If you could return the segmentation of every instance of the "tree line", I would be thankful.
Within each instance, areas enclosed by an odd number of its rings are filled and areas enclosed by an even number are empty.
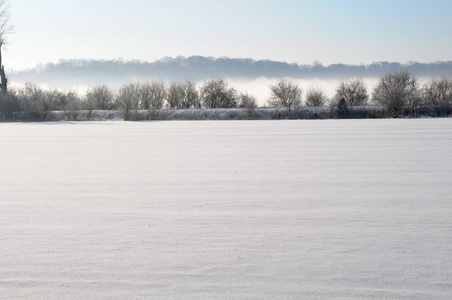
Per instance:
[[[42,80],[44,82],[70,80],[78,82],[93,81],[97,78],[102,78],[106,81],[116,81],[134,77],[167,80],[178,80],[188,78],[196,81],[207,80],[211,78],[224,77],[235,79],[250,79],[262,77],[271,78],[287,77],[304,79],[313,78],[333,79],[340,77],[378,77],[388,73],[406,70],[417,76],[430,77],[440,74],[447,76],[452,76],[452,61],[428,63],[411,62],[403,64],[396,62],[376,62],[366,65],[332,64],[324,67],[319,61],[309,65],[268,60],[259,60],[222,57],[218,58],[197,56],[179,57],[173,58],[167,57],[153,62],[139,61],[74,59],[45,64],[32,69],[13,72],[11,74],[15,81],[21,82]]]
[[[5,121],[22,120],[47,120],[53,111],[64,112],[65,119],[90,119],[94,111],[120,111],[125,120],[142,119],[153,119],[157,111],[166,110],[197,109],[246,109],[248,118],[253,118],[253,111],[258,107],[256,97],[245,92],[240,92],[228,84],[227,79],[220,78],[206,81],[198,87],[196,83],[189,81],[182,82],[174,81],[167,84],[162,81],[137,82],[124,84],[116,90],[111,89],[106,85],[100,85],[89,88],[83,96],[73,91],[45,90],[31,83],[27,83],[23,88],[11,88],[0,93],[0,118]],[[322,87],[312,87],[304,91],[298,84],[288,79],[279,79],[269,87],[270,95],[265,104],[264,108],[277,108],[287,113],[283,116],[293,118],[306,118],[306,108],[315,108],[323,114],[312,117],[333,118],[362,117],[393,117],[426,115],[433,116],[449,116],[452,112],[452,78],[448,77],[433,79],[421,86],[417,78],[406,70],[383,75],[372,91],[368,91],[365,81],[359,78],[340,80],[337,85],[334,97],[329,99]]]
[[[390,73],[381,77],[377,84],[369,94],[364,81],[358,78],[340,81],[335,90],[335,95],[332,100],[327,98],[323,89],[316,87],[307,90],[304,105],[309,107],[329,105],[332,109],[336,109],[342,116],[347,117],[347,111],[349,107],[377,106],[384,110],[386,117],[415,116],[425,115],[436,116],[449,116],[452,112],[452,78],[448,77],[444,77],[437,79],[433,79],[421,86],[418,79],[406,70],[398,72]],[[283,79],[270,87],[272,93],[268,103],[273,106],[282,106],[287,107],[290,112],[291,107],[299,107],[303,105],[301,95],[302,91],[300,87]]]

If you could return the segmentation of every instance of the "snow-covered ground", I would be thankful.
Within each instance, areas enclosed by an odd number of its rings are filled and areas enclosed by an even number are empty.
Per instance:
[[[0,123],[0,298],[75,299],[348,299],[450,299],[452,295],[452,119],[382,119],[370,120],[274,121],[198,121],[160,122]]]

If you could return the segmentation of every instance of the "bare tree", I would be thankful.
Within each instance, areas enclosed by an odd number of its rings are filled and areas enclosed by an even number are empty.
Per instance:
[[[168,105],[171,108],[180,109],[197,108],[201,107],[201,105],[198,92],[195,84],[188,80],[184,83],[178,82],[171,82],[167,91],[166,98]]]
[[[368,95],[366,86],[362,79],[357,78],[355,79],[345,80],[341,80],[338,85],[336,89],[336,93],[335,97],[336,101],[337,101],[343,98],[348,106],[358,106],[365,105],[367,102],[369,97]]]
[[[54,90],[48,91],[42,91],[43,95],[45,93],[47,94],[47,98],[50,104],[50,109],[52,110],[63,111],[65,108],[67,104],[68,100],[66,94],[62,92],[55,89]]]
[[[0,0],[0,82],[0,87],[3,92],[7,91],[7,79],[5,74],[4,67],[2,61],[2,53],[1,51],[8,42],[6,36],[14,31],[14,27],[10,23],[9,4],[4,0]]]
[[[97,100],[93,97],[86,94],[83,101],[80,106],[82,110],[88,111],[87,112],[86,118],[91,119],[93,111],[98,109],[98,107]]]
[[[204,107],[209,108],[232,108],[237,107],[237,101],[238,99],[237,92],[233,87],[229,87],[225,79],[217,79],[205,82],[201,89],[201,97]]]
[[[20,110],[19,101],[17,94],[14,89],[7,92],[9,93],[0,93],[0,118],[5,118],[8,120],[13,120],[14,118],[14,113],[18,112]]]
[[[138,108],[139,97],[138,94],[138,88],[136,84],[132,83],[128,83],[121,86],[118,92],[116,100],[117,106],[119,108],[124,112],[124,120],[130,120],[131,116],[130,115],[130,111],[135,109],[136,111]]]
[[[318,87],[312,87],[307,90],[305,105],[309,107],[314,107],[323,106],[327,103],[328,99],[329,98],[325,95],[325,91],[322,88]]]
[[[105,85],[98,85],[100,86],[91,87],[87,92],[85,98],[85,102],[89,103],[88,107],[91,107],[94,111],[94,109],[101,110],[109,110],[113,108],[113,102],[114,96],[112,91]]]
[[[24,88],[18,90],[19,105],[20,109],[29,119],[36,120],[44,118],[46,114],[51,108],[51,104],[49,100],[49,95],[44,90],[39,87],[35,85],[30,83],[26,83]]]
[[[271,95],[267,103],[272,107],[284,107],[289,109],[290,113],[291,109],[296,107],[301,106],[302,90],[298,85],[293,82],[289,81],[285,79],[279,79],[275,85],[270,85]]]
[[[142,109],[151,110],[162,109],[166,96],[166,91],[165,84],[160,81],[154,81],[152,82],[145,82],[140,84],[139,87],[140,108]]]
[[[412,109],[414,109],[420,98],[417,78],[413,76],[407,71],[402,71],[391,74],[388,74],[382,77],[379,82],[375,87],[372,94],[373,101],[383,106],[396,116],[397,114],[401,113],[402,109],[410,105]]]
[[[447,117],[452,111],[452,79],[444,77],[440,79],[434,79],[424,85],[422,92],[423,99],[425,104],[429,105],[433,105],[439,116],[443,111]]]
[[[245,92],[246,93],[240,93],[238,107],[241,108],[253,109],[257,107],[257,101],[256,97]]]
[[[70,91],[65,94],[65,96],[67,100],[64,109],[65,114],[67,119],[70,120],[77,120],[79,119],[79,115],[82,105],[81,107],[82,104],[79,97],[76,92]]]
[[[452,79],[446,78],[444,77],[440,79],[434,79],[424,85],[423,90],[423,97],[426,103],[429,104],[441,106],[447,106],[452,104]]]
[[[238,103],[239,108],[243,108],[244,109],[245,117],[248,119],[253,119],[255,115],[255,109],[257,106],[257,101],[256,97],[245,92],[246,93],[240,93],[239,98],[239,105]]]
[[[182,100],[181,104],[181,108],[200,108],[201,106],[200,100],[199,98],[199,94],[196,88],[196,84],[195,84],[188,80],[183,86],[184,90],[184,97]]]
[[[185,89],[183,84],[179,82],[171,82],[167,91],[166,99],[168,104],[169,108],[172,108],[177,109],[182,108],[182,103],[185,97]]]

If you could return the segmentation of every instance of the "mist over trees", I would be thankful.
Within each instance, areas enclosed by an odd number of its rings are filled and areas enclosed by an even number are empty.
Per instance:
[[[105,85],[91,86],[83,96],[73,91],[46,90],[35,84],[27,83],[21,88],[15,87],[0,93],[0,121],[94,120],[103,114],[102,119],[119,117],[126,120],[213,119],[275,119],[290,118],[294,119],[331,118],[365,118],[439,116],[446,117],[452,113],[452,77],[433,78],[422,86],[416,76],[405,70],[399,72],[389,73],[381,77],[372,90],[370,100],[366,84],[359,78],[338,81],[335,96],[330,99],[326,96],[321,86],[309,87],[306,92],[297,83],[287,79],[275,79],[275,83],[268,86],[270,94],[264,106],[258,106],[256,97],[246,91],[239,91],[229,85],[226,78],[212,79],[199,84],[189,81],[173,81],[167,84],[162,81],[124,83],[117,89],[112,89]]]
[[[122,83],[126,81],[146,80],[183,81],[188,79],[197,82],[214,78],[253,79],[261,77],[274,78],[281,78],[286,77],[302,79],[318,78],[323,79],[329,79],[375,77],[379,77],[389,73],[405,70],[418,77],[452,76],[452,61],[446,62],[424,63],[412,62],[404,64],[393,62],[376,62],[366,65],[333,64],[326,66],[316,62],[311,65],[306,65],[268,60],[259,60],[222,57],[218,58],[198,56],[184,57],[180,56],[175,58],[168,57],[152,62],[141,61],[107,60],[96,60],[84,59],[62,60],[56,63],[50,63],[26,70],[18,71],[12,71],[10,76],[13,81],[24,83],[30,81],[38,84],[43,83],[69,81],[73,84],[102,84],[108,82]]]

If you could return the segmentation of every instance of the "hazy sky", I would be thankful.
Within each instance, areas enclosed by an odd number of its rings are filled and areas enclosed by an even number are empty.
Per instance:
[[[199,55],[218,57],[268,59],[310,64],[317,60],[326,65],[334,63],[368,64],[377,61],[418,62],[452,61],[452,0],[446,0],[228,0],[76,0],[10,0],[11,23],[15,25],[17,32],[9,37],[11,43],[4,52],[3,62],[6,68],[15,70],[32,67],[39,63],[56,62],[61,58],[77,58],[141,60],[153,61],[166,56],[170,57]]]

